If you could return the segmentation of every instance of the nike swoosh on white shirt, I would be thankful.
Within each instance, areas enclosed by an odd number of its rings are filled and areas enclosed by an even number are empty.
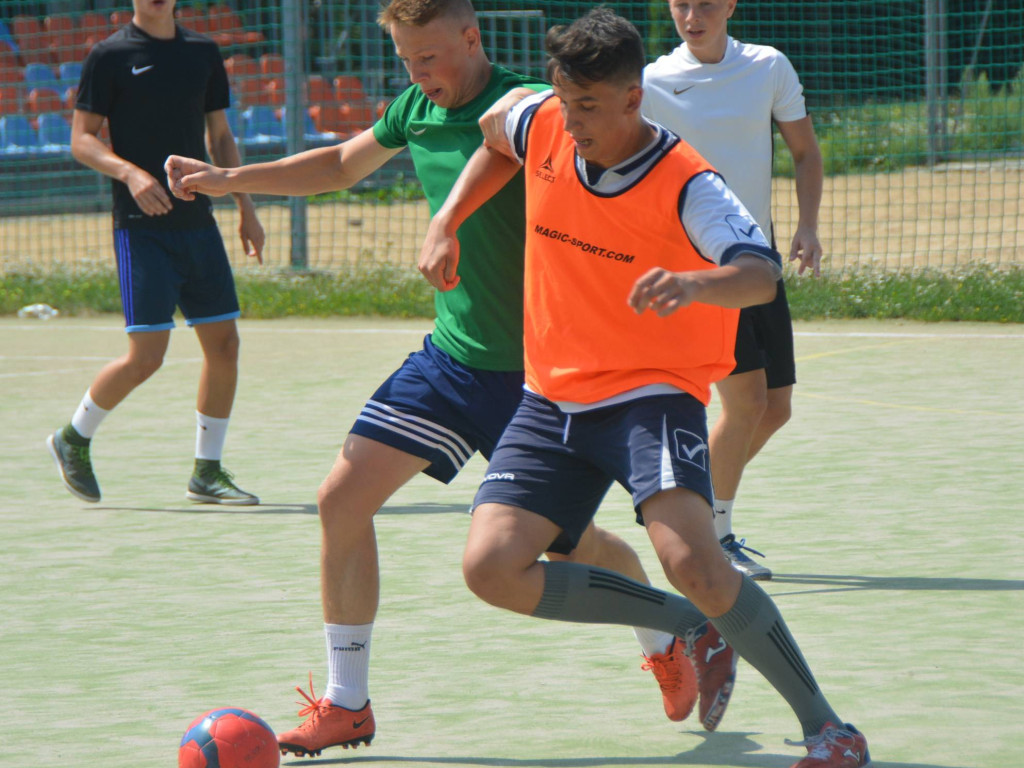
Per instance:
[[[132,66],[131,71],[133,75],[138,75],[152,69],[154,65],[146,65],[148,66],[140,67]]]

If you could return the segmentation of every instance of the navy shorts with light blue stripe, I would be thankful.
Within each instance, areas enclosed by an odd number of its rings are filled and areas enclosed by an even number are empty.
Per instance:
[[[683,393],[643,397],[616,405],[566,415],[553,403],[528,391],[496,448],[473,505],[499,503],[523,508],[550,520],[563,530],[548,550],[565,554],[574,549],[613,481],[620,483],[631,495],[638,523],[643,525],[641,504],[659,491],[683,487],[699,494],[709,503],[709,516],[713,497],[707,441],[706,410],[695,397]]]
[[[128,332],[160,331],[175,327],[173,317],[176,307],[180,307],[189,326],[237,318],[240,312],[231,269],[219,230],[215,226],[194,230],[114,229],[114,242],[119,278],[123,311]]]
[[[490,457],[504,429],[522,398],[523,372],[488,371],[465,366],[434,346],[428,334],[421,350],[410,354],[402,366],[383,383],[364,406],[350,432],[375,440],[431,462],[423,473],[448,484],[477,450]]]

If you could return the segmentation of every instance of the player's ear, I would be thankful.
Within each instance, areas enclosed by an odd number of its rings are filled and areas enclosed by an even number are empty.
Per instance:
[[[475,53],[482,45],[480,28],[476,26],[468,26],[463,32],[463,37],[467,47],[467,52],[471,54]]]
[[[631,85],[628,90],[626,103],[627,109],[630,113],[638,111],[641,109],[643,94],[643,88],[639,85]]]

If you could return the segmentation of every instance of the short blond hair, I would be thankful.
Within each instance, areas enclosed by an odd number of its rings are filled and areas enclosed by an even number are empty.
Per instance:
[[[391,0],[381,9],[377,19],[379,25],[386,29],[395,24],[422,27],[437,18],[461,19],[473,24],[476,20],[475,10],[470,0]]]

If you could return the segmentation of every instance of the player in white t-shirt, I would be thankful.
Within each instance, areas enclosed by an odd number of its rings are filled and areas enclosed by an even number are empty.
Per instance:
[[[788,59],[775,48],[738,42],[727,34],[727,23],[736,8],[736,0],[703,0],[694,3],[670,0],[670,10],[683,44],[645,68],[643,114],[672,130],[693,146],[721,173],[774,246],[776,237],[771,223],[772,123],[776,124],[794,160],[799,219],[789,252],[790,261],[799,260],[799,275],[809,268],[818,276],[822,251],[816,230],[823,183],[823,163],[798,76]],[[736,367],[731,375],[717,384],[722,410],[709,439],[715,495],[715,527],[725,551],[738,569],[759,580],[771,579],[771,570],[745,555],[745,540],[737,540],[732,531],[732,508],[744,467],[789,419],[795,374],[792,325],[782,279],[774,302],[742,310],[736,345]]]

